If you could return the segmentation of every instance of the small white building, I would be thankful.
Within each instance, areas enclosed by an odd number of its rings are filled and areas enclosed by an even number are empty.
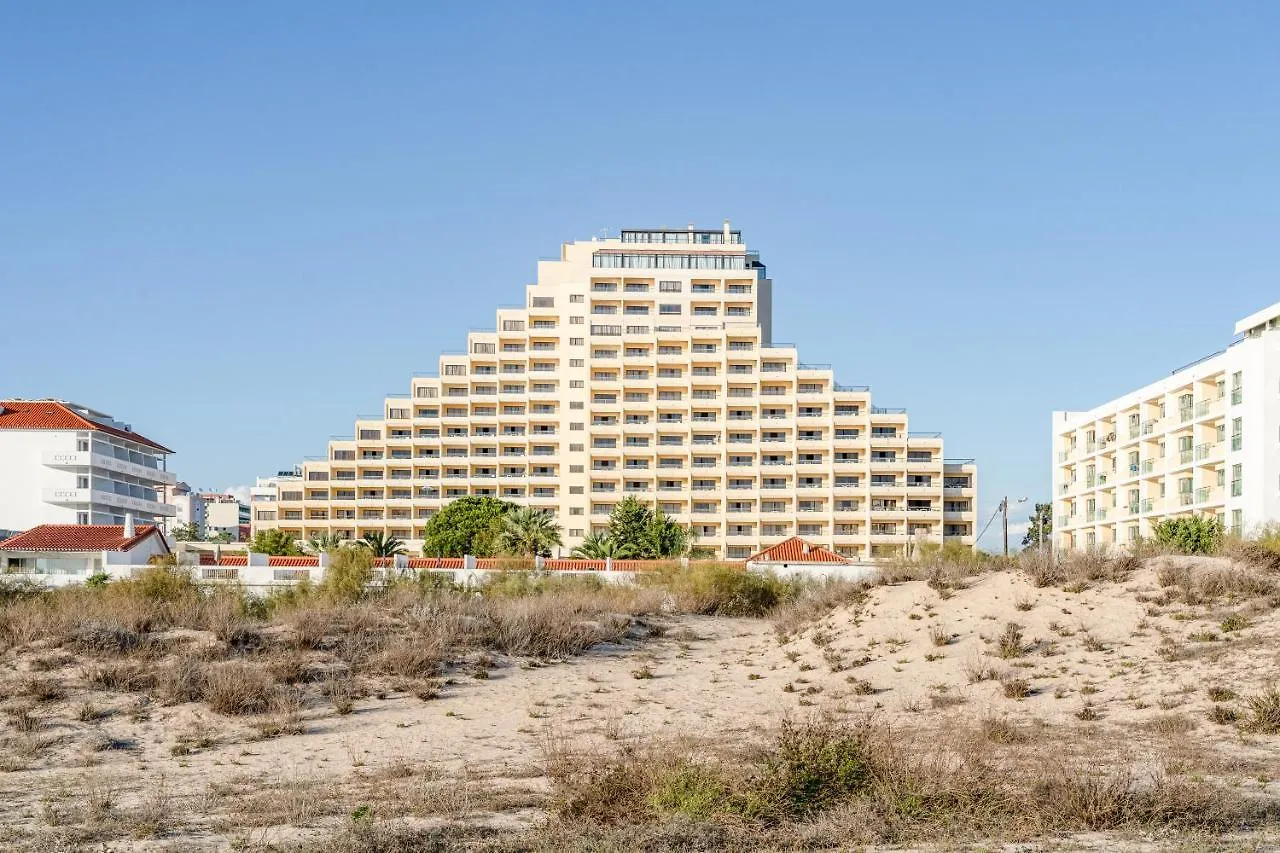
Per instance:
[[[747,559],[746,566],[749,571],[770,572],[781,577],[796,577],[820,580],[836,579],[857,581],[870,579],[876,576],[878,569],[873,565],[857,562],[842,556],[826,548],[812,544],[796,535],[758,552]]]
[[[170,549],[159,527],[155,525],[133,525],[129,518],[125,525],[70,525],[44,524],[0,542],[0,573],[7,575],[21,575],[42,581],[51,587],[83,582],[94,573],[121,574],[119,570],[146,565],[154,558],[171,554]]]
[[[143,522],[153,523],[175,514],[174,506],[164,501],[161,493],[176,483],[176,478],[166,470],[167,457],[172,451],[104,413],[77,404],[58,400],[0,400],[0,529],[25,531],[43,524],[86,525],[123,525],[128,514]]]

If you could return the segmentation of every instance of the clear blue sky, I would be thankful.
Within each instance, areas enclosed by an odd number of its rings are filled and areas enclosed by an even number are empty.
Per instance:
[[[945,431],[947,455],[979,458],[984,521],[1003,493],[1048,499],[1050,411],[1091,406],[1222,346],[1235,319],[1277,299],[1280,121],[1280,5],[1240,2],[793,4],[647,3],[52,3],[11,0],[0,11],[0,395],[66,397],[109,410],[178,451],[171,464],[191,484],[224,489],[322,453],[329,435],[350,433],[355,415],[379,412],[383,394],[407,392],[410,375],[464,345],[465,329],[493,327],[495,305],[519,303],[538,259],[603,228],[733,222],[766,260],[775,281],[775,339],[798,342],[804,361],[834,363],[841,383],[871,383],[877,404],[909,406],[912,429]]]

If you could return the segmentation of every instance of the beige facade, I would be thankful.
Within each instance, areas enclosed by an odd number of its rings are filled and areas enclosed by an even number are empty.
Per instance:
[[[974,541],[977,476],[972,460],[944,461],[941,434],[909,432],[906,410],[874,407],[868,387],[836,384],[831,366],[801,363],[794,346],[771,341],[772,283],[759,259],[726,224],[722,230],[624,231],[617,237],[565,244],[558,260],[539,261],[537,283],[527,287],[523,307],[498,309],[495,331],[469,332],[465,353],[440,357],[438,375],[413,377],[410,394],[386,399],[382,419],[356,421],[354,438],[331,441],[325,459],[304,462],[296,477],[272,477],[273,496],[254,497],[254,529],[279,527],[302,539],[329,530],[350,538],[381,530],[417,546],[428,518],[451,499],[484,494],[551,510],[565,530],[565,552],[606,522],[615,502],[634,494],[697,529],[699,545],[738,559],[795,534],[854,558],[886,557],[919,542]]]

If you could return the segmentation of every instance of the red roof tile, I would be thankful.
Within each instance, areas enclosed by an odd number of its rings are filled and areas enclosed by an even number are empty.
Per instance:
[[[318,557],[314,556],[268,556],[268,565],[272,567],[317,567],[319,563]]]
[[[797,563],[827,563],[848,564],[847,559],[823,547],[812,545],[798,536],[793,536],[748,558],[746,562]]]
[[[59,430],[95,430],[135,441],[165,453],[173,451],[139,434],[119,429],[92,421],[78,414],[62,403],[56,401],[0,400],[0,429]]]
[[[134,537],[125,538],[123,525],[59,525],[45,524],[0,542],[0,550],[51,551],[128,551],[151,535],[160,535],[155,525],[136,525]],[[160,539],[167,553],[169,548],[161,534]]]

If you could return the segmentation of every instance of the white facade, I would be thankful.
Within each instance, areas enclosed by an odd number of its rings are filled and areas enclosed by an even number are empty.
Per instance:
[[[221,534],[227,534],[232,542],[240,540],[241,526],[250,524],[250,511],[248,506],[239,502],[232,494],[203,493],[198,496],[203,501],[205,521],[205,536],[211,537]]]
[[[181,482],[173,486],[165,500],[175,507],[175,515],[166,523],[166,533],[171,533],[175,527],[193,524],[198,537],[202,538],[206,535],[205,526],[205,502],[200,494],[193,492],[187,484]]]
[[[164,469],[167,452],[103,413],[62,401],[0,401],[0,529],[21,531],[43,524],[123,524],[128,513],[140,523],[158,521],[175,513],[175,507],[164,502],[158,491],[175,484],[176,478]]]
[[[1151,534],[1153,525],[1166,518],[1188,515],[1214,515],[1231,531],[1247,533],[1280,518],[1280,306],[1279,302],[1240,321],[1235,328],[1236,337],[1225,350],[1180,369],[1151,384],[1085,412],[1053,412],[1053,471],[1054,543],[1060,549],[1121,546]]]

